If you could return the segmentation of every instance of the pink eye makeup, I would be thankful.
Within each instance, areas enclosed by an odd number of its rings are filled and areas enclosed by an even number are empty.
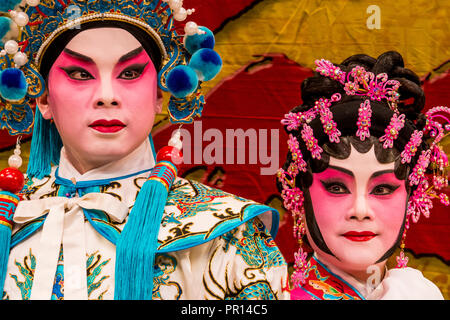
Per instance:
[[[117,78],[120,79],[127,80],[131,80],[138,79],[144,72],[149,62],[145,63],[136,63],[131,65],[127,67],[121,72]]]
[[[370,193],[370,194],[375,195],[379,195],[381,196],[386,195],[390,195],[394,193],[400,186],[399,184],[395,185],[389,184],[382,184],[375,186]]]
[[[393,170],[388,170],[386,171],[379,171],[374,173],[371,177],[369,181],[369,194],[377,196],[388,196],[394,194],[396,190],[400,188],[405,181],[398,180],[395,176]]]
[[[95,77],[91,75],[88,71],[81,67],[77,66],[70,66],[68,67],[60,67],[60,69],[64,71],[70,79],[82,81],[85,81],[95,79]]]
[[[326,192],[332,195],[342,195],[351,193],[350,189],[354,183],[354,176],[352,172],[346,169],[334,166],[330,166],[327,170],[317,175],[319,181]]]
[[[331,180],[320,180],[321,183],[325,190],[330,193],[335,194],[350,194],[350,192],[345,183],[342,182],[338,180],[329,179]]]

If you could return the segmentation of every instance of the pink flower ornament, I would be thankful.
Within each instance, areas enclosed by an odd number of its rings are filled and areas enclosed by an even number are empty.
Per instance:
[[[329,61],[324,59],[320,59],[315,61],[316,66],[316,71],[320,73],[322,75],[343,83],[345,82],[346,73],[344,72],[338,67],[333,64]]]
[[[295,286],[299,287],[306,282],[307,274],[307,262],[306,260],[307,256],[307,252],[304,252],[302,248],[300,248],[298,252],[294,254],[295,263],[294,264],[294,271],[292,274],[291,279],[294,285]]]
[[[286,209],[292,212],[297,213],[301,212],[304,200],[303,193],[299,188],[295,187],[291,189],[286,189],[282,191],[282,198],[284,199],[284,203],[283,203]]]
[[[382,142],[384,141],[383,146],[384,149],[391,148],[393,147],[393,141],[398,137],[399,131],[403,128],[405,121],[405,114],[401,114],[400,116],[396,113],[394,113],[387,128],[385,129],[385,133],[386,134],[381,137],[380,137],[379,141]]]
[[[313,131],[311,127],[305,124],[301,132],[302,138],[305,142],[307,148],[311,153],[312,157],[316,159],[320,159],[321,158],[321,154],[323,150],[318,144],[318,143],[317,139],[313,136]]]
[[[440,193],[439,196],[440,202],[445,205],[448,206],[450,203],[450,201],[448,195],[444,193]]]
[[[399,255],[399,256],[396,257],[397,264],[397,268],[406,268],[409,260],[409,258],[405,256],[404,252],[402,250]]]
[[[389,80],[386,73],[381,73],[376,75],[371,72],[366,71],[363,67],[359,66],[354,67],[351,71],[347,73],[343,71],[338,67],[334,65],[329,61],[324,59],[315,61],[316,67],[316,71],[323,75],[339,82],[344,85],[344,89],[347,95],[363,95],[368,96],[371,100],[375,100],[379,101],[383,99],[387,100],[392,110],[397,112],[397,103],[400,96],[397,91],[401,84],[396,80]]]
[[[404,163],[410,163],[422,141],[423,132],[421,131],[415,130],[411,136],[411,137],[401,154],[401,162]]]
[[[367,138],[370,137],[370,133],[369,129],[371,125],[371,118],[372,112],[370,102],[370,100],[366,99],[362,104],[361,102],[360,107],[358,111],[358,118],[357,125],[358,129],[355,135],[359,137],[361,141],[363,141]]]
[[[419,157],[418,161],[414,168],[413,167],[413,171],[409,176],[409,182],[411,186],[414,185],[418,185],[425,177],[426,168],[427,168],[430,162],[431,151],[429,148],[428,150],[424,150]]]
[[[296,168],[295,173],[292,170],[288,173],[296,175],[298,172],[298,170],[305,171],[307,166],[306,162],[304,161],[302,153],[299,147],[299,143],[297,139],[291,134],[289,134],[288,145],[288,147],[292,155],[293,160]]]
[[[411,218],[414,223],[417,223],[421,215],[425,216],[427,219],[430,215],[430,211],[433,207],[432,199],[435,193],[427,192],[428,186],[426,179],[423,183],[418,186],[411,196],[408,202],[407,216]]]

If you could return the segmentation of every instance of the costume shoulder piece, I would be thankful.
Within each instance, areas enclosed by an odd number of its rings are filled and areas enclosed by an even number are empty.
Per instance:
[[[195,181],[177,178],[170,191],[165,208],[158,239],[158,252],[167,252],[181,250],[207,242],[233,229],[255,217],[266,212],[272,212],[272,226],[270,232],[274,239],[278,226],[279,213],[274,209],[269,207],[205,185]]]
[[[205,185],[195,181],[177,178],[171,188],[165,206],[158,238],[158,252],[170,252],[184,249],[202,244],[228,232],[259,215],[269,213],[272,217],[272,223],[270,229],[271,237],[275,238],[278,229],[279,213],[274,209],[258,203]],[[56,182],[53,174],[42,179],[30,179],[22,191],[23,200],[41,199],[61,194],[60,186]],[[41,227],[45,219],[43,216],[19,233],[28,236]],[[23,240],[23,236],[17,234],[14,238],[14,244]],[[124,199],[123,191],[118,191],[128,206],[134,203]],[[99,188],[98,191],[92,190],[94,192],[107,192],[108,188]],[[132,189],[129,194],[135,194],[137,190]],[[116,185],[116,181],[111,181],[111,185]],[[124,227],[111,224],[120,229]]]

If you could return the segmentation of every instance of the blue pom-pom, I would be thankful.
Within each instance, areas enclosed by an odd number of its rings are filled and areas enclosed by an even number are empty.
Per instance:
[[[218,53],[211,49],[203,48],[194,53],[191,58],[189,65],[192,69],[194,69],[198,76],[199,80],[204,81],[208,81],[214,78],[220,71],[222,67],[222,59]]]
[[[202,26],[201,25],[198,29],[207,32],[204,34],[198,34],[187,36],[185,38],[184,43],[185,47],[191,55],[193,54],[200,49],[204,48],[213,49],[214,49],[215,43],[215,38],[213,32],[207,28]]]
[[[179,65],[171,70],[168,74],[166,78],[166,85],[168,89],[174,97],[179,98],[183,98],[194,92],[197,88],[198,84],[198,77],[195,71],[191,68],[187,66],[183,65]]]
[[[1,0],[0,3],[0,12],[8,12],[9,10],[13,10],[22,0]]]
[[[23,99],[27,95],[28,85],[24,73],[20,69],[14,68],[9,68],[0,73],[0,94],[5,100],[12,101],[18,101]]]
[[[10,28],[12,20],[7,17],[0,17],[0,46],[3,46],[4,44],[2,40],[5,36],[10,30]]]

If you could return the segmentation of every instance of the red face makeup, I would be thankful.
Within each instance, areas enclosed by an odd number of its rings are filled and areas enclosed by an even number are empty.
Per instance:
[[[153,126],[155,114],[161,111],[157,103],[157,73],[149,56],[138,41],[126,30],[115,28],[102,28],[83,31],[72,39],[55,62],[50,71],[48,85],[48,113],[43,112],[44,117],[53,118],[61,136],[68,158],[79,171],[83,172],[122,158],[142,144],[148,137]]]
[[[307,236],[319,258],[326,263],[335,265],[342,269],[351,273],[355,271],[364,271],[371,265],[375,264],[395,243],[399,234],[404,218],[406,207],[407,194],[404,181],[396,179],[394,172],[394,163],[382,164],[377,161],[373,147],[369,152],[362,154],[352,147],[351,153],[349,158],[342,160],[330,158],[329,167],[323,172],[313,174],[313,182],[309,190],[316,221],[325,242],[333,255],[327,254],[317,247],[308,231]]]

